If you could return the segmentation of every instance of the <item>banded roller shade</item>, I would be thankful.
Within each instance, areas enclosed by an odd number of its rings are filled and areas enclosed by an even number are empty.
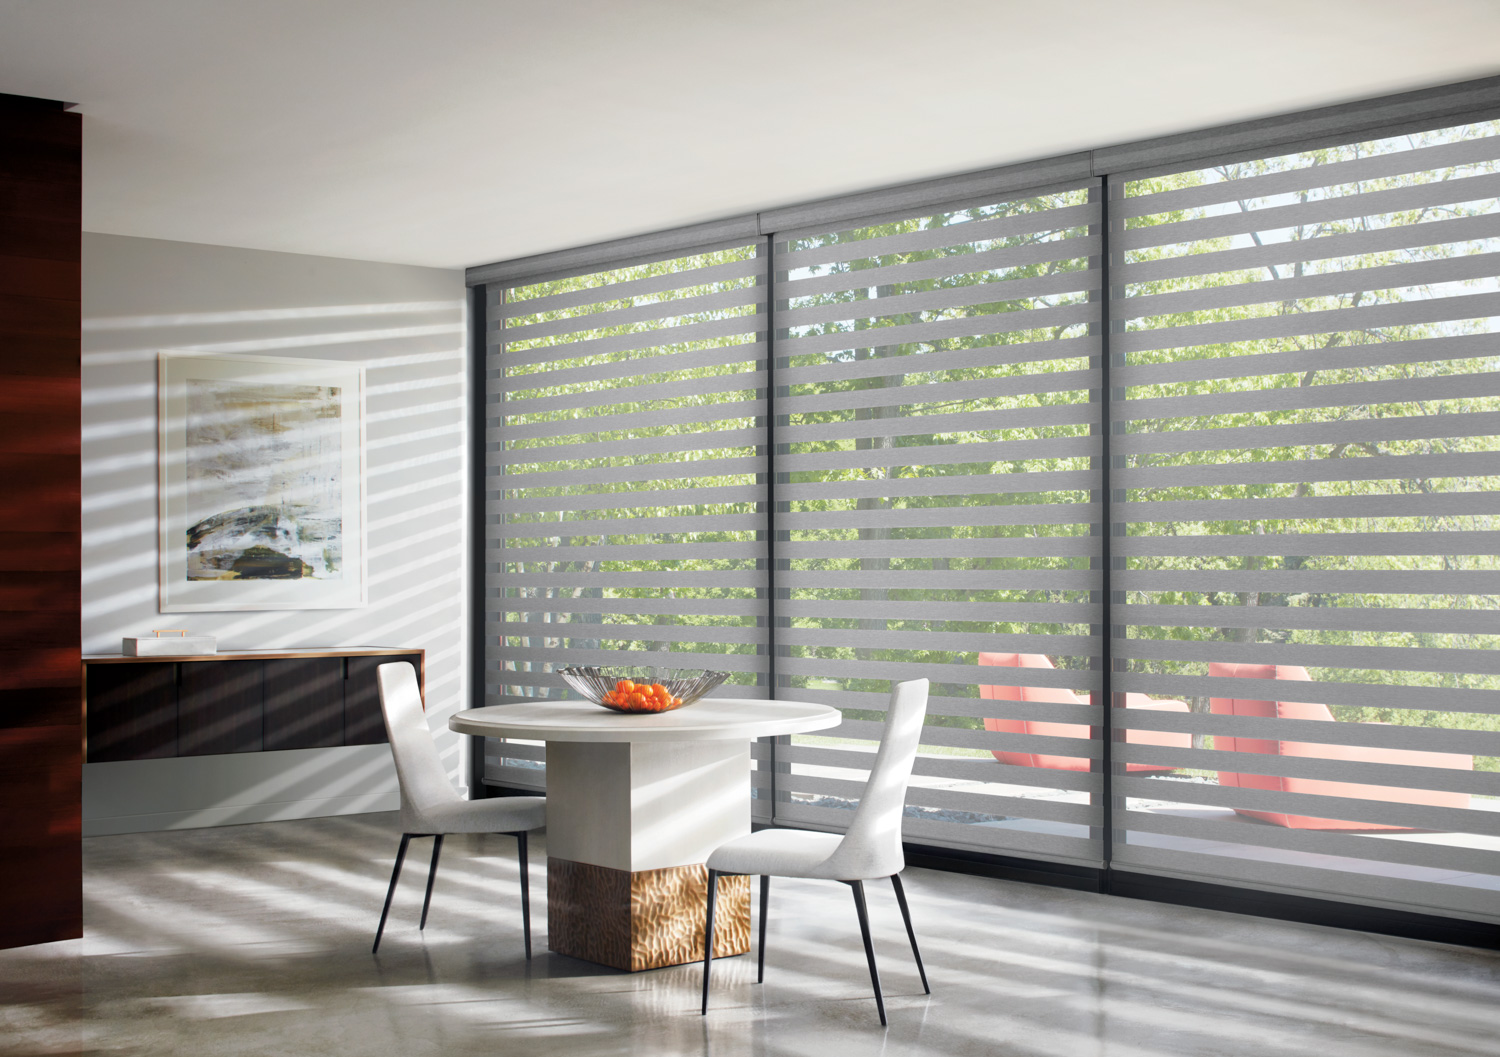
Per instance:
[[[486,704],[572,696],[555,671],[565,665],[656,665],[727,670],[731,676],[716,696],[769,697],[766,443],[766,263],[759,239],[577,275],[487,287],[488,311]],[[486,780],[505,784],[538,785],[542,747],[508,742],[487,746]]]
[[[775,235],[775,494],[778,695],[829,703],[843,709],[844,723],[830,732],[784,739],[777,747],[775,819],[793,825],[841,829],[846,825],[874,756],[891,682],[924,676],[932,681],[929,717],[908,798],[906,836],[911,841],[1097,864],[1100,860],[1099,692],[1101,684],[1099,495],[1100,207],[1098,191],[1076,182],[985,202]]]
[[[1191,712],[1116,709],[1127,736],[1117,758],[1164,769],[1118,777],[1116,866],[1286,889],[1370,903],[1500,920],[1500,525],[1500,122],[1484,122],[1164,173],[1133,173],[1111,179],[1114,388],[1115,520],[1125,525],[1113,612],[1116,689],[1185,700]],[[1190,738],[1189,746],[1139,743],[1141,732]]]

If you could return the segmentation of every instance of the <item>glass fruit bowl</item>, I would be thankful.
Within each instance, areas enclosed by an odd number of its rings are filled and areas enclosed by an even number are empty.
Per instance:
[[[626,713],[654,713],[668,711],[691,705],[724,681],[729,673],[709,670],[647,667],[598,668],[591,666],[572,666],[560,669],[558,673],[569,686],[592,703],[614,711]]]

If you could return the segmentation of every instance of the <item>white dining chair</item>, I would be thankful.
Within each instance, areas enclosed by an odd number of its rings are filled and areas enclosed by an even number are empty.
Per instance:
[[[377,953],[410,839],[432,835],[434,843],[419,929],[424,930],[444,835],[454,833],[504,833],[517,838],[525,950],[526,958],[532,958],[527,850],[528,832],[545,824],[545,797],[504,797],[470,801],[463,799],[448,779],[426,721],[414,667],[408,662],[381,664],[377,670],[379,696],[397,772],[400,794],[402,835],[372,951]]]
[[[931,994],[899,874],[905,865],[900,830],[906,791],[925,718],[929,687],[927,678],[895,684],[878,753],[851,823],[844,835],[785,829],[765,829],[723,844],[709,855],[702,1013],[707,1014],[713,943],[717,878],[722,875],[760,875],[760,904],[757,984],[763,981],[770,876],[835,880],[851,886],[881,1024],[887,1021],[869,925],[863,881],[890,877],[925,992]]]

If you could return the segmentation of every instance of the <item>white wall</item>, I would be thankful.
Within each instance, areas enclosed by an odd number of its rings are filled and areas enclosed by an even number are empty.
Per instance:
[[[446,719],[467,701],[467,385],[463,272],[86,233],[83,240],[82,453],[82,633],[84,653],[119,653],[121,638],[168,625],[216,634],[221,649],[369,645],[426,648],[428,717],[441,753],[455,782],[463,782],[463,740],[446,729]],[[357,361],[367,364],[366,459],[369,605],[362,609],[159,614],[157,586],[156,359],[161,348]],[[388,750],[357,747],[86,765],[84,777],[84,832],[119,832],[387,809],[396,805]]]

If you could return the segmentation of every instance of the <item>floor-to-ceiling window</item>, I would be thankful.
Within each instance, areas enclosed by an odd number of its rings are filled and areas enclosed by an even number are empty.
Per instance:
[[[486,423],[491,446],[484,500],[492,526],[487,541],[486,700],[495,703],[565,693],[557,667],[655,664],[728,670],[727,687],[739,696],[768,696],[769,645],[766,532],[766,290],[759,242],[755,241],[599,270],[495,287],[489,291],[490,361]],[[527,786],[540,780],[543,746],[504,742],[490,777]]]
[[[1116,863],[1195,875],[1353,893],[1388,902],[1474,911],[1500,909],[1500,531],[1500,122],[1489,121],[1154,173],[1112,176],[1115,383],[1119,496],[1112,517],[1126,526],[1116,623],[1127,626],[1112,650],[1127,672],[1118,685],[1189,700],[1190,717],[1124,710],[1117,719],[1125,729],[1191,731],[1191,748],[1126,748],[1121,759],[1176,764],[1174,772],[1122,778]]]
[[[488,282],[488,702],[564,693],[553,671],[564,663],[658,663],[730,670],[729,694],[822,700],[845,710],[841,728],[759,747],[754,810],[763,821],[839,829],[857,801],[892,680],[925,675],[935,685],[907,808],[907,838],[925,844],[1278,889],[1500,920],[1500,531],[1500,327],[1500,122],[1429,122],[1423,126],[1101,174],[1085,158],[1064,175],[887,210],[751,226],[761,234],[550,271],[542,264]],[[540,782],[540,746],[492,745],[488,777],[508,785]]]
[[[910,839],[1094,863],[1102,861],[1100,744],[1089,733],[1100,725],[1102,639],[1099,406],[1090,399],[1100,389],[1102,212],[1097,181],[1085,180],[990,201],[775,235],[775,486],[780,694],[838,705],[847,718],[836,731],[790,738],[777,752],[777,821],[842,827],[871,763],[891,681],[924,676],[933,681],[927,724],[908,799],[906,830]]]

